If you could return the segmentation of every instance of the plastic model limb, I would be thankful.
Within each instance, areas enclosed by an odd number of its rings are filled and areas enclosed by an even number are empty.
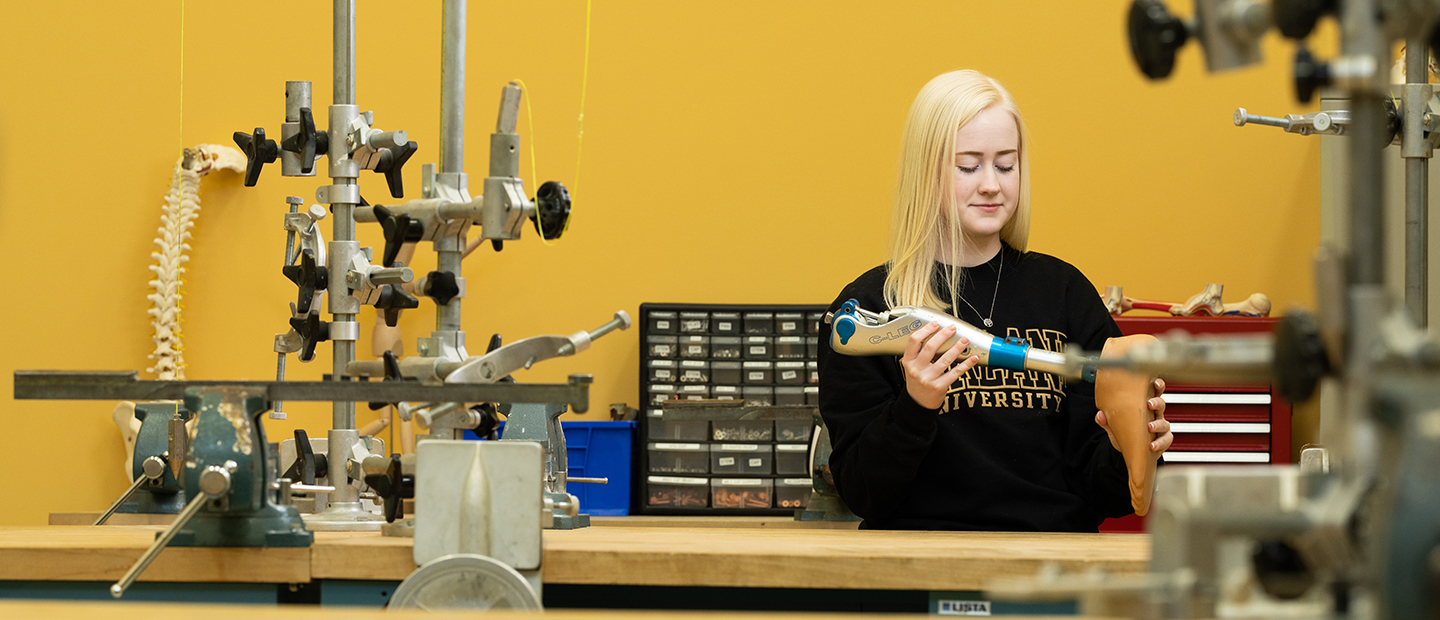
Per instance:
[[[149,268],[156,276],[148,283],[154,292],[146,296],[153,303],[148,312],[154,332],[152,336],[155,348],[148,356],[156,362],[147,370],[163,380],[184,379],[183,348],[181,342],[180,289],[184,263],[188,261],[189,239],[200,208],[199,179],[215,170],[245,171],[245,156],[239,151],[229,146],[202,144],[186,150],[176,163],[172,176],[172,184],[166,195],[158,235],[154,241],[158,249],[150,255],[157,262]]]
[[[133,476],[133,462],[136,439],[142,423],[135,415],[135,402],[122,401],[117,404],[112,413],[112,421],[120,432],[125,448],[125,460],[122,465],[122,470],[126,480],[131,480]]]
[[[1158,455],[1149,448],[1154,436],[1147,426],[1154,418],[1147,401],[1154,395],[1153,386],[1155,375],[1139,374],[1115,367],[1101,367],[1097,373],[1095,384],[1096,403],[1105,416],[1126,463],[1132,505],[1137,515],[1144,516],[1148,511],[1153,491]],[[1135,335],[1108,339],[1102,351],[1102,359],[1122,357],[1132,348],[1159,341],[1152,335]]]

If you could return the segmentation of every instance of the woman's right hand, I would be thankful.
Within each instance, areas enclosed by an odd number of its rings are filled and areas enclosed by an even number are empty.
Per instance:
[[[939,409],[943,405],[946,395],[953,384],[959,377],[979,363],[979,356],[972,356],[952,368],[951,366],[969,345],[968,339],[963,338],[937,358],[938,349],[955,334],[956,328],[952,326],[939,327],[938,322],[932,322],[910,336],[901,364],[905,374],[907,392],[919,404],[930,409]]]

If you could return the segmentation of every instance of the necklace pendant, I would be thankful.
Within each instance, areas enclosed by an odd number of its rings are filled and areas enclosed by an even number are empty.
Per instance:
[[[984,326],[988,328],[993,326],[993,321],[989,318],[984,318],[983,321]]]

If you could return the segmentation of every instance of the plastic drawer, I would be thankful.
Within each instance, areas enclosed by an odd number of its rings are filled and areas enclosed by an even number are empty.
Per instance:
[[[772,354],[775,359],[788,360],[803,360],[807,357],[805,336],[775,336]]]
[[[654,383],[673,383],[678,379],[677,364],[674,360],[662,359],[654,359],[647,362],[647,382]]]
[[[709,332],[709,324],[710,316],[708,312],[679,312],[679,332],[682,334],[704,334]]]
[[[774,421],[775,429],[775,441],[780,442],[787,442],[804,443],[808,447],[814,427],[814,422],[809,419],[779,419]]]
[[[765,444],[710,444],[710,466],[712,474],[768,475],[773,473],[773,459],[772,446]]]
[[[704,359],[710,357],[710,337],[706,336],[686,335],[678,337],[679,357],[687,359]]]
[[[647,336],[647,355],[652,358],[663,358],[667,359],[676,357],[677,352],[678,338],[675,336],[653,336]]]
[[[806,444],[776,444],[774,448],[774,461],[775,473],[779,475],[803,475],[809,472],[808,459],[810,447]]]
[[[771,385],[774,381],[774,363],[767,361],[748,361],[743,363],[743,383],[751,385]]]
[[[665,420],[659,413],[659,409],[650,414],[648,422],[647,440],[665,440],[685,442],[700,442],[707,441],[709,436],[709,422],[705,420]]]
[[[774,316],[775,333],[782,335],[799,335],[805,333],[805,325],[804,321],[805,317],[803,313],[776,313]]]
[[[812,312],[807,314],[807,334],[818,334],[823,320],[824,314],[823,312]]]
[[[743,316],[743,332],[746,334],[770,334],[774,333],[774,313],[745,313]]]
[[[775,362],[775,383],[781,385],[800,385],[806,383],[806,363],[801,361],[782,362]]]
[[[739,400],[743,399],[743,395],[739,386],[716,385],[712,387],[711,394],[712,399],[725,400]]]
[[[650,384],[648,388],[650,404],[657,404],[675,398],[677,390],[675,385],[671,384]]]
[[[781,386],[775,388],[774,401],[773,405],[782,406],[805,406],[804,387],[798,386]]]
[[[813,384],[818,384],[818,361],[810,361],[806,363],[807,374],[806,383]]]
[[[739,335],[742,331],[741,315],[738,313],[728,313],[716,312],[711,314],[711,333],[718,335]]]
[[[711,480],[711,507],[717,509],[738,509],[738,510],[771,508],[773,503],[773,480],[763,478],[720,478]]]
[[[675,508],[709,508],[710,480],[706,478],[659,476],[647,476],[647,484],[646,505],[654,507]]]
[[[677,312],[658,311],[649,313],[649,321],[647,334],[674,334],[678,332]]]
[[[679,374],[679,381],[682,383],[709,383],[711,378],[710,363],[706,361],[688,359],[680,361],[678,366]]]
[[[773,358],[773,341],[772,337],[766,336],[748,336],[744,338],[743,349],[745,359],[760,360],[765,360]]]
[[[804,389],[805,401],[805,405],[810,406],[819,406],[819,390],[818,386],[806,386]]]
[[[743,372],[743,363],[736,361],[714,361],[710,363],[711,379],[714,383],[730,385],[738,384],[742,382]]]
[[[709,474],[709,449],[704,443],[665,443],[655,442],[648,445],[649,472],[660,474]]]
[[[715,336],[711,338],[711,357],[724,360],[736,360],[742,358],[742,337],[738,336]]]
[[[811,478],[779,478],[774,481],[775,499],[776,507],[801,509],[807,507],[813,488],[813,482]]]
[[[767,386],[744,386],[741,388],[743,400],[747,406],[767,406],[775,404],[775,388]]]
[[[714,420],[711,424],[712,431],[711,435],[712,441],[723,442],[772,442],[774,428],[771,420]]]
[[[710,394],[710,386],[705,384],[682,384],[677,391],[678,398],[686,400],[701,400],[708,399]]]

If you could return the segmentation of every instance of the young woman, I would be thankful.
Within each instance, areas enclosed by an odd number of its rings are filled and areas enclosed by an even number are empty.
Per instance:
[[[944,351],[938,349],[954,332],[931,325],[911,336],[903,357],[851,357],[830,350],[828,328],[820,335],[820,408],[834,444],[831,465],[840,495],[868,528],[1095,532],[1102,519],[1132,513],[1126,466],[1104,417],[1095,407],[1093,384],[1067,382],[1047,373],[976,367],[979,358],[959,359],[965,340]],[[1028,339],[1032,346],[1059,352],[1069,342],[1098,353],[1108,338],[1122,335],[1090,282],[1074,267],[1054,257],[1026,250],[1030,212],[1026,130],[1014,99],[998,82],[975,71],[954,71],[930,80],[915,99],[905,125],[889,262],[863,274],[843,290],[830,310],[852,298],[872,312],[906,304],[941,309],[997,336]],[[1152,451],[1163,453],[1172,442],[1162,397],[1148,401],[1154,413]]]

